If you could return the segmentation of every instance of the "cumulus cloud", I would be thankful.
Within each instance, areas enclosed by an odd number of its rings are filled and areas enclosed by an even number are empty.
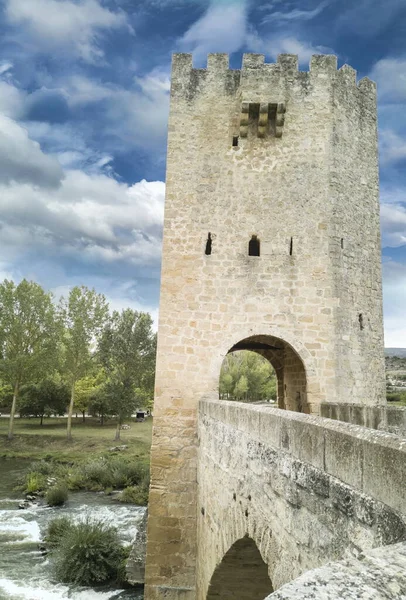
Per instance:
[[[80,0],[76,2],[71,0],[7,0],[5,13],[9,22],[23,28],[32,36],[37,48],[41,48],[47,51],[58,48],[72,50],[84,60],[88,62],[94,62],[103,57],[103,52],[98,44],[98,40],[103,31],[121,28],[128,25],[124,12],[114,12],[103,6],[96,0]]]
[[[279,2],[267,4],[259,8],[262,11],[271,11],[262,20],[262,24],[271,23],[273,24],[278,23],[290,23],[296,21],[307,21],[312,19],[322,13],[324,9],[332,3],[332,0],[327,0],[322,2],[313,9],[308,10],[304,10],[296,8],[289,10],[282,11],[273,9],[281,3]]]
[[[405,347],[406,335],[406,315],[404,307],[406,306],[406,265],[392,260],[389,260],[383,263],[384,299],[385,321],[385,347]]]
[[[406,58],[402,57],[400,58],[386,58],[378,61],[373,67],[369,75],[371,79],[377,82],[378,86],[378,95],[380,100],[387,103],[406,102]]]
[[[401,202],[400,199],[391,201],[386,200],[381,203],[381,215],[382,237],[383,247],[397,247],[406,244],[406,204]],[[405,197],[405,193],[403,191],[403,197]]]
[[[380,133],[380,156],[381,164],[385,165],[399,162],[406,159],[406,141],[405,137],[400,135],[392,130],[383,129]]]
[[[89,175],[81,171],[68,171],[58,190],[50,190],[26,184],[16,183],[0,187],[0,221],[2,243],[15,247],[20,245],[25,252],[29,247],[42,251],[46,249],[54,254],[75,257],[90,263],[107,263],[122,262],[130,264],[159,264],[160,257],[164,194],[164,183],[142,181],[130,186],[103,175]]]
[[[43,153],[38,143],[29,139],[27,131],[11,119],[0,114],[0,182],[4,183],[17,182],[29,183],[33,185],[40,185],[46,188],[53,188],[59,185],[63,177],[62,168],[56,159]]]
[[[192,25],[179,41],[180,48],[184,51],[192,52],[198,62],[204,60],[207,54],[211,52],[221,52],[232,53],[237,51],[245,44],[248,24],[247,8],[247,3],[245,0],[227,1],[220,2],[213,0],[205,14]]]

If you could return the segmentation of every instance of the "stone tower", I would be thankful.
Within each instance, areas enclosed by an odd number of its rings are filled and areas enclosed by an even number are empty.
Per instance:
[[[312,56],[309,72],[299,71],[297,55],[280,55],[276,64],[265,64],[263,55],[245,54],[241,70],[229,70],[228,55],[209,54],[207,69],[193,69],[191,55],[177,54],[173,59],[161,291],[147,557],[146,599],[195,600],[195,595],[197,410],[200,398],[217,395],[221,364],[228,351],[246,348],[263,354],[274,365],[278,378],[278,406],[318,414],[321,401],[374,404],[384,402],[384,371],[378,181],[376,99],[375,84],[366,78],[357,83],[355,70],[346,65],[338,70],[336,56]]]

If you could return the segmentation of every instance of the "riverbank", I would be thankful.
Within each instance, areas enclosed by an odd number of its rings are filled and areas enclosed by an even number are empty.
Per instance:
[[[24,474],[26,467],[26,460],[9,459],[0,462],[0,599],[8,600],[141,600],[143,596],[141,587],[128,589],[118,586],[106,587],[83,587],[61,583],[55,580],[50,564],[49,557],[43,555],[37,545],[42,545],[49,522],[54,519],[66,516],[73,523],[79,523],[88,517],[117,528],[123,546],[131,544],[146,509],[140,507],[120,504],[113,497],[87,492],[76,492],[71,494],[67,503],[61,508],[50,508],[43,504],[33,505],[24,511],[17,508],[23,498],[19,493],[13,490],[19,478]]]
[[[41,427],[38,419],[15,419],[14,436],[12,440],[7,440],[8,418],[0,417],[0,458],[24,458],[32,460],[55,460],[59,462],[74,463],[89,457],[89,453],[94,457],[100,456],[118,446],[127,446],[123,452],[126,457],[140,459],[149,462],[149,455],[152,432],[152,419],[137,423],[130,423],[130,428],[121,431],[121,441],[114,441],[116,424],[112,421],[101,425],[95,419],[87,418],[84,423],[81,418],[73,419],[72,435],[74,439],[69,442],[66,437],[66,418],[54,418],[44,419],[44,423]]]

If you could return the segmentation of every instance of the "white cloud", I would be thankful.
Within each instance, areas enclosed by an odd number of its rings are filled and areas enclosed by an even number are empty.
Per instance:
[[[193,52],[197,61],[205,60],[207,54],[211,52],[223,52],[232,53],[237,51],[244,45],[246,38],[248,21],[247,12],[247,2],[244,0],[224,2],[218,2],[213,0],[205,14],[190,27],[180,40],[179,44],[182,50]]]
[[[54,187],[59,185],[63,175],[61,167],[56,159],[43,153],[38,143],[31,140],[28,136],[27,131],[10,118],[0,115],[0,182],[7,183],[15,181],[28,183],[29,182],[34,185],[41,185],[47,187]]]
[[[380,156],[381,164],[385,165],[399,162],[406,159],[406,141],[405,137],[398,134],[395,131],[387,129],[381,130],[379,135],[380,141]]]
[[[405,310],[406,302],[406,265],[393,261],[388,261],[383,263],[384,298],[385,320],[385,347],[406,347],[406,314]]]
[[[103,136],[109,140],[109,146],[112,151],[116,149],[123,150],[123,141],[126,148],[137,147],[158,150],[158,154],[164,155],[169,103],[170,80],[168,64],[168,70],[155,69],[141,77],[135,77],[132,85],[126,88],[118,85],[108,84],[81,76],[73,76],[62,79],[57,82],[58,87],[63,90],[69,106],[74,110],[79,107],[89,106],[93,104],[98,105],[103,110]],[[29,126],[34,136],[45,136],[49,139],[56,135],[59,140],[58,144],[61,152],[69,137],[77,142],[77,134],[73,132],[70,126],[56,127],[45,124],[33,124]]]
[[[73,51],[87,62],[93,62],[102,58],[103,53],[97,43],[102,31],[121,28],[127,25],[125,13],[121,12],[113,12],[103,6],[96,0],[80,0],[76,1],[68,0],[6,0],[6,15],[10,23],[26,29],[35,41],[36,49],[41,48],[47,51],[58,48]]]
[[[369,75],[371,79],[377,82],[378,88],[378,96],[380,100],[387,103],[406,102],[406,58],[388,58],[378,61],[373,67]]]
[[[21,90],[14,86],[12,82],[0,79],[0,114],[13,118],[18,118],[23,114],[26,94]],[[0,74],[8,75],[8,70],[0,72]]]
[[[277,22],[307,21],[312,19],[320,14],[326,7],[332,3],[331,0],[327,0],[322,2],[312,10],[302,10],[297,8],[283,12],[284,11],[274,11],[275,5],[271,3],[261,7],[262,12],[263,11],[271,10],[270,14],[263,18],[262,24],[269,23],[275,24]]]
[[[399,202],[393,203],[383,202],[381,205],[381,217],[382,237],[383,247],[397,247],[406,244],[406,205]]]
[[[56,255],[80,258],[81,262],[96,263],[112,263],[121,261],[130,264],[158,264],[160,259],[164,196],[164,183],[143,181],[128,186],[104,175],[89,175],[79,171],[68,171],[60,187],[56,191],[17,183],[0,187],[0,221],[2,244],[26,252],[28,248],[51,252]]]
[[[279,54],[297,54],[299,59],[299,64],[307,66],[313,54],[335,54],[334,50],[330,48],[322,46],[316,46],[306,41],[302,41],[292,36],[286,36],[276,35],[267,38],[263,38],[255,31],[251,31],[247,37],[247,44],[251,51],[259,52],[276,59]]]

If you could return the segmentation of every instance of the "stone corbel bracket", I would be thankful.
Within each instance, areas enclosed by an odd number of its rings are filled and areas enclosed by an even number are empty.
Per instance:
[[[282,136],[285,119],[286,106],[285,103],[278,103],[277,106],[275,122],[275,137],[277,138],[281,138]]]
[[[282,136],[285,118],[286,107],[285,103],[259,103],[259,109],[257,135],[261,138],[264,138],[273,131],[276,138],[281,138]],[[250,106],[256,103],[242,102],[240,118],[240,138],[247,138],[248,134]]]

